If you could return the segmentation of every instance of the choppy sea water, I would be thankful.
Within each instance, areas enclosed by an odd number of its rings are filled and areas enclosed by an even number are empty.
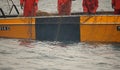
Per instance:
[[[46,42],[36,41],[32,43],[31,44],[32,48],[21,45],[18,44],[20,43],[18,39],[8,39],[0,38],[0,70],[119,70],[120,68],[120,45],[118,44],[98,44],[80,43],[76,43],[66,44],[64,47],[60,45],[52,45],[51,42]]]

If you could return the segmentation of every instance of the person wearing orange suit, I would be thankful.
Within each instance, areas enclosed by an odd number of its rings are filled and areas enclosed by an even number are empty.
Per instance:
[[[76,1],[74,0],[58,0],[58,14],[61,15],[70,15],[71,13],[71,7],[72,1]]]
[[[120,0],[112,0],[112,7],[114,10],[114,14],[120,14]]]
[[[91,14],[95,14],[98,7],[98,0],[83,0],[82,4],[83,8],[83,12],[86,13]]]
[[[25,17],[36,16],[36,13],[38,9],[38,0],[20,0],[20,3],[22,10],[24,6],[24,10],[23,15]]]

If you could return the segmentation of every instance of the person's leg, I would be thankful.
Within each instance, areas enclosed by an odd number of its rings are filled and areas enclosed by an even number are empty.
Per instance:
[[[70,15],[71,13],[71,7],[72,1],[68,1],[70,2],[66,3],[66,8],[65,6],[66,11],[66,15]]]
[[[119,14],[120,10],[119,9],[115,9],[114,12],[114,14]]]
[[[120,10],[119,8],[119,13],[117,14],[120,14]]]

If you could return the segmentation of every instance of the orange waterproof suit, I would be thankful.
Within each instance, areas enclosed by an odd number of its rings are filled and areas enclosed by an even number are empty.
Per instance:
[[[61,15],[70,15],[71,11],[71,8],[72,0],[58,0],[58,14]]]
[[[24,16],[27,17],[32,16],[36,16],[36,13],[38,9],[38,0],[20,0],[20,5],[23,6],[24,6]]]
[[[92,14],[91,13],[93,14],[97,12],[96,11],[98,7],[98,0],[83,0],[82,5],[83,7],[83,11],[86,13]]]
[[[112,6],[114,9],[114,14],[120,14],[120,0],[112,0]]]

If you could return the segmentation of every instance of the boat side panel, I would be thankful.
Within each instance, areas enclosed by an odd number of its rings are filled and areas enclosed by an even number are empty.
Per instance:
[[[79,22],[79,17],[53,17],[51,18],[37,18],[36,21],[36,39],[43,41],[61,41],[61,42],[65,41],[69,41],[80,42],[80,38],[79,34],[80,36],[79,31],[80,33],[79,28],[80,22],[79,24],[80,20]]]
[[[31,37],[29,36],[33,36],[30,38],[35,39],[35,20],[33,17],[31,22],[31,19],[16,18],[12,18],[10,19],[0,19],[0,37],[11,38],[26,38],[27,39]]]
[[[118,30],[118,26],[120,26],[120,16],[92,16],[92,18],[90,18],[87,16],[88,17],[82,16],[81,15],[80,21],[81,19],[80,23],[81,23],[80,29],[81,35],[81,41],[88,42],[120,42],[120,31]]]

